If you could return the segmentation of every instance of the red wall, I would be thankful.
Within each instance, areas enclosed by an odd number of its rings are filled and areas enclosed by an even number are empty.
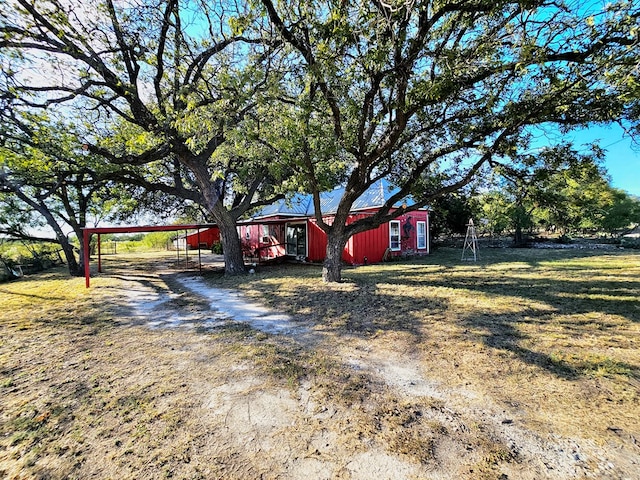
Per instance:
[[[258,256],[263,259],[274,258],[285,255],[285,245],[284,224],[268,224],[268,241],[264,243],[262,225],[242,225],[238,228],[244,254],[251,256]]]
[[[429,241],[428,230],[428,211],[414,211],[394,219],[400,222],[401,244],[401,250],[390,252],[392,256],[399,256],[405,253],[420,253],[424,254],[428,253],[428,245]],[[417,222],[419,221],[426,222],[427,234],[426,241],[427,248],[417,250]],[[386,224],[387,236],[389,235],[389,224]]]
[[[201,231],[198,233],[194,233],[186,236],[186,241],[190,248],[195,249],[199,248],[198,241],[201,243],[206,243],[206,248],[210,248],[215,243],[220,241],[220,233],[218,227],[213,227]]]
[[[389,230],[389,223],[385,223],[376,228],[359,233],[351,237],[346,244],[342,257],[345,262],[351,264],[378,263],[382,261],[385,252],[390,245]],[[427,222],[428,211],[414,211],[395,219],[400,222],[401,242],[401,251],[389,252],[394,257],[408,252],[428,254],[428,248],[417,250],[417,221]],[[309,236],[309,256],[311,261],[321,261],[325,259],[327,241],[324,232],[314,225],[315,229],[320,233],[316,236]],[[358,213],[349,216],[348,223],[352,223],[371,214],[372,213]],[[426,227],[428,232],[428,223]]]
[[[325,232],[318,226],[315,219],[312,219],[307,222],[308,256],[310,262],[320,262],[324,260],[326,255],[327,239]]]
[[[384,254],[389,245],[389,231],[388,224],[386,223],[377,228],[356,234],[349,239],[343,253],[343,260],[349,264],[380,263]],[[359,219],[368,216],[365,214],[359,214],[351,216],[348,222],[351,223]]]
[[[354,235],[348,241],[343,254],[343,259],[346,263],[353,264],[376,263],[381,262],[385,253],[390,246],[389,229],[389,223],[385,223],[377,228]],[[286,240],[285,235],[286,225],[290,219],[281,218],[281,223],[269,223],[269,243],[262,242],[262,225],[239,225],[239,233],[245,253],[255,256],[258,251],[261,259],[273,258],[286,255]],[[400,222],[401,250],[389,253],[393,256],[398,256],[408,252],[428,254],[428,248],[417,250],[417,221],[428,221],[428,211],[414,211],[395,219]],[[318,227],[315,219],[307,219],[307,256],[310,262],[322,262],[326,255],[327,237],[323,230]],[[365,212],[350,216],[348,222],[351,223],[370,214]],[[332,221],[332,216],[324,219],[329,225]],[[427,245],[428,243],[428,223],[427,224]],[[294,220],[289,223],[300,223]]]

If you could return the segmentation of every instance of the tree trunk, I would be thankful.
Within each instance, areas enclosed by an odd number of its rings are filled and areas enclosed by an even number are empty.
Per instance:
[[[202,192],[206,208],[215,221],[220,231],[220,240],[223,248],[223,252],[225,263],[225,274],[232,275],[242,274],[246,273],[240,240],[238,235],[236,219],[223,204],[222,186],[219,180],[211,180],[211,175],[206,166],[206,161],[202,161],[196,157],[190,157],[184,156],[181,160],[196,176],[196,180]]]
[[[84,276],[84,269],[82,263],[79,264],[74,254],[73,247],[69,242],[67,237],[62,230],[56,219],[43,201],[35,201],[27,196],[18,188],[13,188],[14,193],[22,200],[43,216],[49,226],[54,232],[58,241],[62,248],[66,259],[69,273],[72,276]],[[82,230],[73,229],[81,243],[82,241]],[[81,254],[80,258],[83,258]]]
[[[521,223],[517,223],[515,227],[514,240],[515,247],[516,246],[521,246],[524,244],[524,240]]]
[[[515,225],[514,242],[515,246],[519,247],[523,246],[525,242],[524,240],[523,227],[527,221],[528,215],[525,208],[522,204],[522,200],[518,199],[516,205],[515,213],[514,218]]]
[[[326,256],[323,266],[323,272],[322,277],[324,282],[341,282],[342,258],[342,254],[348,238],[344,232],[333,229],[328,233]]]
[[[231,275],[246,274],[240,239],[238,235],[236,222],[229,212],[218,202],[212,210],[212,214],[220,230],[220,239],[223,249],[225,264],[225,274]]]
[[[80,264],[76,259],[73,245],[69,241],[67,236],[63,232],[53,216],[49,211],[43,208],[40,212],[46,219],[48,224],[53,230],[63,251],[70,276],[84,276],[84,268],[82,264],[82,251],[80,253]],[[82,230],[73,230],[80,242],[82,250],[83,233]]]
[[[232,275],[242,274],[246,273],[240,240],[237,233],[235,222],[230,226],[221,224],[219,221],[218,225],[220,229],[220,239],[222,244],[225,263],[225,274]]]
[[[69,273],[72,276],[84,276],[84,270],[81,259],[79,263],[76,259],[73,247],[67,240],[66,236],[62,237],[58,236],[67,264]],[[80,254],[79,258],[82,259],[82,234],[78,237],[81,243]]]

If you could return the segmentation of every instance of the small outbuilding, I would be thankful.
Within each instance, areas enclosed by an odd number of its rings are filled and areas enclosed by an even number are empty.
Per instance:
[[[174,247],[180,249],[211,249],[214,244],[220,242],[220,232],[218,226],[214,226],[199,231],[180,235],[174,241]]]

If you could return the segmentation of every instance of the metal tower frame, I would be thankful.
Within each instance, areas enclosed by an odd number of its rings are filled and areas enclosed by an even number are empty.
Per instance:
[[[466,255],[467,251],[472,252],[473,261],[477,261],[478,255],[478,244],[476,232],[474,224],[472,219],[469,219],[469,223],[467,225],[467,230],[464,243],[461,260],[471,260],[471,253],[469,253],[469,258],[466,258],[465,253]]]

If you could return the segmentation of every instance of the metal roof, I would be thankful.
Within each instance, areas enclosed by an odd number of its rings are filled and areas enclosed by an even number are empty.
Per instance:
[[[315,214],[312,194],[307,194],[298,193],[289,199],[280,200],[270,205],[265,207],[255,214],[252,219],[276,216],[291,217],[309,217]],[[396,193],[399,189],[393,186],[386,180],[379,180],[366,190],[354,203],[351,210],[356,211],[382,207],[388,199]],[[344,194],[345,188],[346,187],[342,186],[328,192],[322,192],[320,195],[321,210],[323,215],[336,213],[340,200]],[[411,198],[407,197],[407,203],[413,203]],[[401,202],[393,206],[399,207]]]
[[[278,216],[309,216],[309,211],[313,212],[313,200],[311,195],[298,193],[289,199],[278,200],[274,203],[263,208],[251,218],[256,218]]]

